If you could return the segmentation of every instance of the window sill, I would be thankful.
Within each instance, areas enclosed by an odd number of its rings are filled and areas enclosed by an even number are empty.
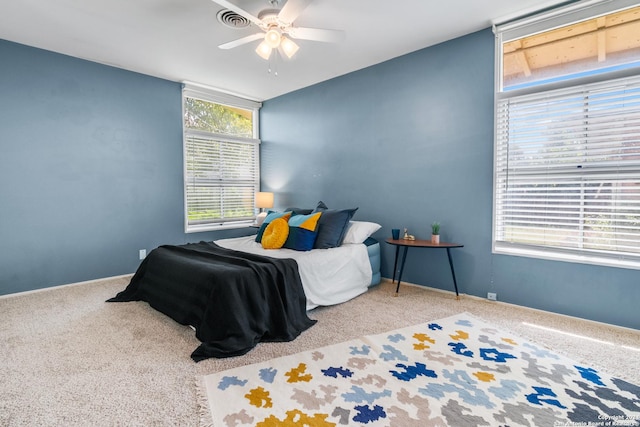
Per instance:
[[[635,269],[640,270],[640,260],[628,258],[613,258],[603,256],[584,254],[578,254],[550,248],[544,249],[539,249],[528,247],[513,246],[508,244],[503,244],[494,242],[492,253],[496,254],[516,256],[549,260],[612,267],[616,268]]]
[[[185,233],[195,233],[217,231],[224,230],[237,229],[241,229],[246,228],[255,227],[255,223],[251,222],[244,222],[240,223],[232,223],[212,224],[185,226]]]

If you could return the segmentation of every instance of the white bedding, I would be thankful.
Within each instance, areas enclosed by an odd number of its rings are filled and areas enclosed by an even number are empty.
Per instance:
[[[351,299],[365,292],[372,280],[372,273],[366,246],[362,244],[346,244],[336,248],[326,249],[315,249],[311,251],[297,251],[289,249],[264,249],[260,243],[255,242],[255,235],[237,238],[217,240],[214,242],[222,247],[239,251],[278,258],[291,258],[297,261],[302,283],[307,299],[307,311],[319,306],[333,305],[341,303]]]

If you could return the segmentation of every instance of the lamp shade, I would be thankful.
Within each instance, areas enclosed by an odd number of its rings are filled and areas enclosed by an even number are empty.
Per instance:
[[[280,44],[281,40],[281,34],[279,30],[274,28],[271,28],[270,30],[266,32],[264,39],[265,42],[273,49],[277,48]]]
[[[255,206],[258,208],[272,208],[274,205],[274,193],[270,192],[256,192],[255,195]]]
[[[261,57],[266,60],[268,60],[271,54],[272,50],[272,49],[267,43],[267,42],[263,40],[258,46],[256,49],[256,53]]]
[[[298,51],[299,47],[296,43],[289,39],[285,37],[282,37],[282,40],[280,45],[285,54],[288,58],[292,58],[295,54]]]

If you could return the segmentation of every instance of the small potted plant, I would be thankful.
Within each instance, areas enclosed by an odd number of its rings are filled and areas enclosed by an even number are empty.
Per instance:
[[[433,222],[431,226],[432,230],[431,242],[434,244],[439,244],[440,242],[440,223],[438,222]]]

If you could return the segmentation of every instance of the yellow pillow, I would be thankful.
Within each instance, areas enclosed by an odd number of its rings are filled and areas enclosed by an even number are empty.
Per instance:
[[[264,249],[278,249],[282,247],[287,239],[289,232],[288,222],[283,218],[276,218],[270,222],[264,231],[261,242]]]

